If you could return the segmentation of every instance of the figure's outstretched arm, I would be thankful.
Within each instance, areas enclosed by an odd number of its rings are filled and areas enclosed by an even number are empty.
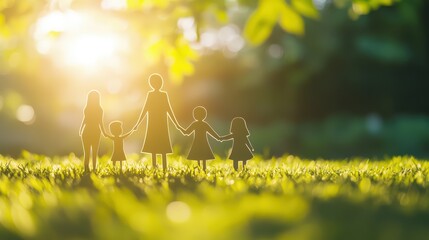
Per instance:
[[[133,129],[135,131],[136,131],[141,123],[145,118],[147,114],[147,113],[142,111],[142,112],[136,124]]]
[[[102,113],[101,118],[99,125],[99,127],[101,131],[103,136],[106,137],[108,135],[105,129],[104,124],[104,119],[103,121],[104,117],[104,113]]]
[[[194,130],[193,128],[193,124],[191,124],[191,125],[186,128],[186,129],[180,126],[178,126],[178,128],[182,133],[184,135],[189,136],[192,132]]]
[[[246,137],[247,142],[246,140],[246,144],[249,148],[250,149],[253,151],[254,151],[254,148],[251,143],[249,139],[247,138]]]
[[[141,112],[138,120],[133,129],[135,131],[136,131],[141,123],[145,118],[147,114],[148,110],[147,109],[147,97],[143,108]]]
[[[172,121],[173,123],[176,127],[176,128],[180,130],[181,127],[183,129],[178,122],[172,109],[168,95],[167,96],[168,109],[167,111],[168,115]]]
[[[225,140],[223,141],[228,140],[232,140],[233,138],[233,134],[230,134],[226,135],[222,136],[221,135],[220,140]]]
[[[223,141],[217,132],[213,130],[213,128],[209,125],[207,123],[208,129],[208,133],[218,141]]]
[[[107,132],[105,130],[103,123],[100,123],[99,127],[103,136],[106,137],[108,136]]]
[[[173,111],[172,110],[170,105],[169,107],[168,114],[173,123],[176,127],[177,128],[179,129],[181,127],[178,122],[175,116]]]
[[[84,117],[81,124],[79,131],[79,136],[82,136],[84,128],[86,124],[85,121],[85,117]]]
[[[133,129],[131,130],[127,133],[120,136],[123,138],[125,138],[129,136],[134,132],[136,131]]]
[[[184,133],[187,132],[185,131],[187,130],[182,127],[179,127],[178,129],[182,134],[183,135],[188,135]]]
[[[188,128],[184,129],[184,134],[188,135],[188,136],[192,133],[194,129],[193,128],[192,129],[190,125]]]

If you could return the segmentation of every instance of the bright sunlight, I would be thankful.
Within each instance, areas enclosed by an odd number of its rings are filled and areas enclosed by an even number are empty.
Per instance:
[[[53,11],[41,17],[36,23],[33,36],[35,40],[36,48],[39,53],[51,57],[58,66],[67,70],[92,75],[99,75],[105,73],[106,69],[117,71],[123,70],[126,66],[125,56],[130,53],[130,39],[126,33],[127,27],[126,23],[116,19],[103,17],[102,15],[88,12],[77,12],[69,10],[64,12],[58,11]]]

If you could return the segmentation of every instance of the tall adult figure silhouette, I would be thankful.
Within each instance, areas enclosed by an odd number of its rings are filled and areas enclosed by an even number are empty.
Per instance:
[[[142,121],[147,117],[146,133],[142,151],[142,153],[152,153],[152,163],[154,168],[157,168],[156,158],[158,154],[162,155],[162,160],[163,170],[166,171],[167,167],[167,159],[166,155],[172,153],[168,124],[168,118],[170,118],[178,130],[180,127],[172,110],[167,92],[160,90],[163,86],[163,77],[159,74],[155,73],[149,76],[148,82],[152,89],[148,94],[139,118],[133,130],[137,130]]]
[[[79,134],[81,137],[83,146],[84,154],[84,165],[85,171],[89,171],[89,163],[90,157],[92,154],[92,160],[93,170],[96,171],[98,152],[101,132],[105,137],[105,130],[103,122],[103,110],[100,103],[100,94],[97,90],[93,90],[88,93],[86,105],[84,109],[84,117],[80,129]]]

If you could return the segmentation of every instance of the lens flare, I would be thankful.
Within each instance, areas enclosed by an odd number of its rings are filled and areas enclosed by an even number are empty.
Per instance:
[[[174,201],[169,204],[166,209],[167,218],[171,221],[177,223],[181,223],[185,222],[190,219],[191,214],[191,210],[189,206],[185,203],[180,201]]]
[[[35,112],[32,106],[26,105],[22,105],[17,109],[16,114],[16,118],[20,121],[28,125],[34,123],[35,117]]]

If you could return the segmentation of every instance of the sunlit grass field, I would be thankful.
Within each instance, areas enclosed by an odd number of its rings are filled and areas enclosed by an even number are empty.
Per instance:
[[[429,235],[429,162],[408,157],[398,157],[385,160],[373,161],[366,159],[342,160],[306,160],[291,156],[266,160],[256,156],[243,171],[235,172],[229,160],[217,159],[209,163],[206,174],[192,161],[188,161],[179,156],[171,156],[168,173],[150,167],[150,160],[137,155],[130,155],[122,173],[111,166],[107,156],[100,159],[99,172],[84,175],[82,161],[74,155],[51,158],[24,152],[20,158],[0,157],[0,239],[308,239],[427,239]]]

